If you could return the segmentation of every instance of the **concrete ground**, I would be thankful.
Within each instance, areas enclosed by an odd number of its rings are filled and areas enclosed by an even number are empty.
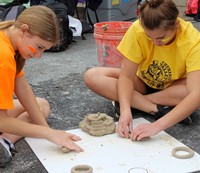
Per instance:
[[[83,82],[83,73],[89,68],[97,65],[96,46],[93,34],[86,34],[86,40],[83,40],[79,37],[75,38],[75,42],[72,43],[66,51],[58,53],[44,53],[44,56],[40,59],[33,59],[28,61],[25,68],[25,72],[28,80],[37,96],[44,97],[49,101],[52,109],[51,114],[48,120],[49,125],[53,128],[66,130],[78,128],[79,121],[88,113],[104,112],[111,116],[114,114],[112,108],[111,102],[95,94],[86,88]],[[13,158],[9,166],[3,169],[0,169],[0,173],[48,173],[27,144],[24,139],[23,139],[17,142],[15,146],[18,152]],[[200,128],[200,114],[198,110],[192,117],[193,121],[193,125],[187,126],[178,124],[165,131],[200,154],[200,134],[199,136]],[[193,18],[185,17],[183,13],[185,9],[185,0],[175,0],[180,10],[180,15],[184,17],[187,21]],[[135,115],[135,117],[142,117],[146,118],[150,121],[154,120],[140,112]],[[194,26],[200,30],[200,23],[195,22]]]

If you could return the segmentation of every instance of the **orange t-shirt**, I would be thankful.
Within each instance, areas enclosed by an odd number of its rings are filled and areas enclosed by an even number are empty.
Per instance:
[[[14,90],[15,80],[16,78],[21,76],[24,75],[23,69],[19,74],[16,75],[16,63],[14,58],[15,54],[15,51],[9,39],[4,32],[0,32],[0,109],[12,109],[13,107],[13,100]]]

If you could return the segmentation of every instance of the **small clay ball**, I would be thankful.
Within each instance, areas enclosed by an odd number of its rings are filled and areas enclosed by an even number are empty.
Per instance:
[[[65,147],[61,147],[61,151],[64,153],[69,153],[71,150]]]

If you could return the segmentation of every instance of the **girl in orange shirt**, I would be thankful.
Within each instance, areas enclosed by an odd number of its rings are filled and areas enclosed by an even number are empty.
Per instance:
[[[62,146],[78,152],[83,150],[76,144],[73,142],[80,140],[80,137],[61,130],[54,130],[48,126],[46,119],[49,115],[50,111],[49,103],[44,98],[36,98],[32,90],[25,77],[22,69],[27,59],[35,57],[40,58],[44,50],[51,48],[54,45],[58,43],[59,37],[59,31],[57,18],[53,11],[46,7],[42,6],[33,6],[28,8],[21,13],[15,21],[8,21],[0,22],[0,97],[0,130],[1,134],[0,139],[0,167],[6,166],[10,161],[14,152],[14,146],[13,144],[21,138],[27,136],[37,138],[44,138],[60,146]],[[13,100],[13,94],[18,98]]]

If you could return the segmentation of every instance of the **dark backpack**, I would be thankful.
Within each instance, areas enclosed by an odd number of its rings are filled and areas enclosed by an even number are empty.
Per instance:
[[[26,9],[26,7],[22,5],[15,5],[11,4],[8,6],[0,6],[0,21],[13,20],[15,20],[20,13],[24,10]]]
[[[78,2],[78,0],[53,0],[64,4],[65,4],[67,8],[68,15],[74,16],[74,15],[76,11],[76,6]],[[46,0],[44,0],[30,0],[30,4],[31,6],[34,5],[38,5],[42,3],[44,1]],[[45,1],[48,2],[52,0],[47,0]]]
[[[96,11],[103,1],[104,0],[88,0],[89,4],[88,2],[88,8],[89,8],[94,11]]]
[[[96,20],[96,24],[97,23],[99,22],[99,18],[97,12],[98,7],[100,6],[103,1],[104,0],[87,0],[86,3],[86,11],[88,20],[91,26],[94,27],[94,24],[91,19],[88,9],[92,10],[94,12]]]
[[[13,0],[12,2],[4,4],[5,5],[0,5],[1,8],[7,8],[13,6],[26,4],[30,1],[28,0]]]
[[[76,0],[55,0],[66,5],[68,13],[68,15],[73,16],[74,16],[74,15],[76,11],[76,7],[77,3]]]
[[[51,52],[58,52],[66,50],[66,49],[70,43],[71,44],[73,38],[73,34],[71,29],[69,27],[69,20],[68,16],[67,7],[66,8],[65,4],[52,0],[48,0],[48,2],[46,1],[41,2],[40,5],[43,5],[48,7],[54,11],[58,19],[60,28],[60,41],[58,45],[54,46],[46,51]]]

